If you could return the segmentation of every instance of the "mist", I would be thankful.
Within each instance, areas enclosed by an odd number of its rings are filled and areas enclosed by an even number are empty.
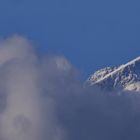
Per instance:
[[[82,82],[77,69],[63,56],[59,56],[47,54],[42,56],[38,55],[32,42],[29,40],[23,37],[16,35],[5,39],[1,39],[0,44],[0,139],[3,140],[130,140],[134,139],[135,140],[140,139],[140,94],[138,93],[125,92],[121,94],[118,94],[114,92],[110,93],[105,92],[93,87],[83,87],[84,83]]]

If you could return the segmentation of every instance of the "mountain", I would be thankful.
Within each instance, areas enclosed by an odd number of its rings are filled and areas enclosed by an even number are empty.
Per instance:
[[[87,81],[86,80],[86,85],[89,86],[96,86],[104,90],[111,91],[134,91],[139,92],[140,90],[140,57],[137,58],[125,64],[121,65],[118,67],[107,67],[103,69],[97,71],[89,77]]]

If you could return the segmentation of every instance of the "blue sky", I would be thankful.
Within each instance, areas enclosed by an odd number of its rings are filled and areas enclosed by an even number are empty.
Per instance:
[[[46,52],[64,55],[79,69],[84,77],[85,77],[94,71],[103,67],[108,66],[118,65],[126,62],[140,55],[140,7],[139,9],[140,2],[137,0],[119,0],[115,1],[111,0],[48,0],[0,0],[0,36],[3,37],[11,35],[15,33],[22,35],[32,40],[36,44],[37,48],[40,53],[46,53]]]

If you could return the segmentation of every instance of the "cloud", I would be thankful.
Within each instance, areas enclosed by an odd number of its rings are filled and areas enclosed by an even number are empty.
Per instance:
[[[55,56],[47,55],[39,57],[35,52],[32,43],[28,39],[18,36],[13,36],[6,39],[1,39],[0,44],[0,139],[4,140],[74,140],[130,140],[134,139],[136,140],[140,138],[140,94],[128,93],[123,93],[119,95],[115,93],[104,93],[95,88],[83,87],[83,83],[78,78],[77,71],[65,57],[61,56]]]
[[[0,130],[1,134],[0,136],[2,140],[35,140],[44,139],[44,138],[42,133],[46,130],[43,134],[46,135],[45,139],[54,139],[57,132],[55,131],[60,131],[58,127],[53,123],[55,123],[54,106],[53,99],[46,97],[45,101],[42,103],[43,98],[41,94],[43,92],[39,83],[40,79],[41,71],[43,70],[40,70],[41,64],[40,65],[36,54],[35,54],[31,44],[28,40],[18,36],[14,36],[5,40],[1,40],[0,47],[0,77],[1,75],[0,84],[0,92],[3,104],[1,106],[2,110],[0,116]]]

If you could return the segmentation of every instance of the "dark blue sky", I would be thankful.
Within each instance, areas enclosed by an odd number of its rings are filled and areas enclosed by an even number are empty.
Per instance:
[[[126,62],[140,55],[140,1],[136,0],[0,0],[0,37],[7,36],[16,33],[32,39],[36,45],[40,53],[45,52],[53,53],[57,54],[61,54],[67,57],[75,66],[79,68],[82,73],[84,77],[96,70],[103,67],[113,65],[118,65],[122,63]]]

